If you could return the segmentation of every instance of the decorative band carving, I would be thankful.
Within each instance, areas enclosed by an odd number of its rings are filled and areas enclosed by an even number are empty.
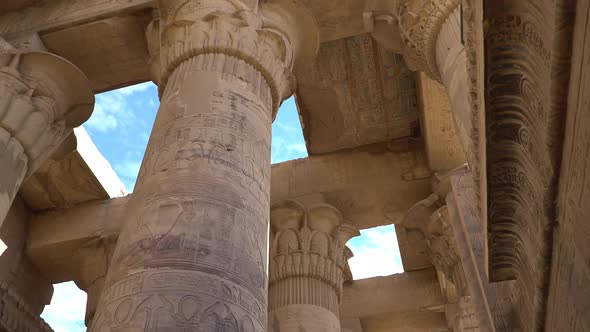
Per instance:
[[[278,109],[281,100],[291,94],[294,88],[294,78],[291,73],[294,62],[293,48],[287,35],[276,29],[266,26],[261,17],[246,6],[237,1],[195,1],[169,0],[160,2],[159,31],[155,31],[160,42],[160,89],[161,93],[174,69],[181,63],[192,57],[202,54],[215,53],[221,53],[244,61],[258,70],[271,89],[274,109]]]
[[[519,290],[517,315],[524,331],[535,331],[543,329],[552,247],[552,237],[556,214],[556,194],[562,143],[562,121],[567,103],[567,89],[569,80],[573,14],[573,3],[566,1],[503,1],[485,2],[485,15],[490,27],[485,36],[486,150],[488,252],[489,258],[489,274],[492,281],[516,279]]]

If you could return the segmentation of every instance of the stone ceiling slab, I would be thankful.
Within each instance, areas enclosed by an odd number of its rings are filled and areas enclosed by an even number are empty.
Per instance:
[[[96,93],[132,84],[150,80],[149,74],[148,55],[144,32],[145,28],[149,22],[150,16],[135,16],[115,17],[49,33],[42,34],[41,38],[50,52],[57,54],[69,60],[82,70],[90,80],[93,89]]]
[[[384,50],[366,33],[358,36],[322,43],[316,61],[298,72],[298,82],[296,94],[297,104],[303,123],[303,130],[310,155],[318,154],[406,137],[419,136],[415,83],[413,73],[406,67],[400,55]]]

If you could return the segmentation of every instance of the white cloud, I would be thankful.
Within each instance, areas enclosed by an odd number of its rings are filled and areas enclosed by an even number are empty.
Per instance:
[[[288,151],[293,152],[303,153],[307,154],[307,150],[305,144],[305,143],[301,142],[303,143],[290,144],[286,147]]]
[[[50,305],[46,306],[41,316],[53,329],[56,332],[82,332],[86,331],[84,321],[86,302],[87,297],[85,292],[79,289],[74,282],[66,282],[54,285],[54,293]]]
[[[299,158],[307,157],[307,150],[301,134],[300,137],[292,134],[288,134],[280,130],[280,128],[277,130],[273,130],[273,137],[271,147],[271,163],[277,163]]]
[[[390,225],[361,230],[361,236],[351,239],[348,243],[348,247],[352,250],[354,257],[349,260],[349,263],[354,279],[361,279],[379,276],[384,276],[403,272],[403,268],[395,229],[393,225]]]
[[[299,129],[300,131],[300,124],[298,123],[296,123],[297,126],[294,125],[296,124],[288,123],[284,122],[280,122],[280,118],[279,121],[275,123],[274,122],[275,130],[280,130],[288,132],[297,132]]]
[[[307,157],[308,155],[295,103],[292,97],[282,104],[272,128],[271,161],[273,164],[299,158]]]
[[[140,84],[131,86],[101,94],[96,95],[96,99],[95,108],[89,120],[84,123],[85,127],[104,133],[112,130],[120,126],[124,128],[132,124],[137,120],[135,113],[137,107],[131,103],[135,100],[132,95],[142,93],[154,85],[150,82]],[[155,102],[151,99],[144,102],[155,108]]]
[[[91,116],[89,120],[84,123],[85,126],[96,130],[102,132],[108,131],[117,127],[117,119],[115,115],[105,109],[102,104],[97,103]]]
[[[136,178],[138,174],[141,164],[141,158],[140,160],[132,161],[127,161],[121,164],[118,164],[114,167],[117,169],[117,173],[122,176],[125,177],[132,178]]]
[[[136,160],[128,160],[122,163],[119,163],[114,166],[114,168],[118,175],[120,176],[128,191],[133,191],[136,179],[138,175],[142,160],[141,157]]]

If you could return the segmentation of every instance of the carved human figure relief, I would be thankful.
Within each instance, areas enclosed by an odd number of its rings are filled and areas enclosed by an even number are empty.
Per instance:
[[[317,33],[304,35],[311,27],[298,27],[299,18],[309,15],[295,4],[268,2],[253,8],[241,1],[213,0],[169,0],[158,2],[159,14],[146,30],[151,58],[151,71],[159,87],[161,102],[128,212],[128,218],[121,233],[105,283],[105,291],[97,310],[97,317],[90,327],[92,331],[110,330],[116,326],[114,313],[122,302],[131,301],[131,312],[141,312],[137,322],[148,330],[245,331],[266,331],[267,285],[266,278],[267,230],[270,208],[270,143],[271,123],[282,100],[292,93],[293,85],[292,69],[297,57],[310,51],[296,48],[301,38],[317,39]],[[144,297],[160,301],[151,311],[136,309]]]

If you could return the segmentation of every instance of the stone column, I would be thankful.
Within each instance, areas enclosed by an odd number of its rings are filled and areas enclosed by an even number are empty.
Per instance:
[[[158,63],[151,69],[159,86],[161,102],[128,211],[128,217],[119,238],[95,315],[90,327],[91,331],[133,330],[152,331],[266,331],[267,283],[267,232],[269,213],[271,123],[281,101],[293,92],[292,66],[301,55],[301,38],[308,38],[311,46],[318,35],[303,35],[302,31],[315,27],[313,21],[297,31],[294,22],[306,23],[305,12],[291,0],[279,5],[276,1],[268,1],[258,7],[254,1],[196,0],[167,0],[159,2],[159,19],[151,23],[148,31],[149,47],[159,53],[151,58]]]
[[[446,297],[445,312],[450,330],[457,332],[464,331],[480,331],[480,326],[477,314],[472,301],[461,259],[458,252],[457,243],[449,218],[449,214],[447,206],[443,206],[434,212],[426,229],[426,234],[428,241],[432,262],[439,273],[439,279],[442,279],[441,284]]]
[[[82,124],[91,114],[94,103],[94,95],[84,74],[75,66],[61,57],[46,52],[21,52],[13,48],[0,38],[0,171],[0,227],[24,179],[39,167],[71,133],[73,128]]]
[[[474,168],[477,163],[477,156],[475,144],[473,140],[476,131],[478,118],[472,113],[477,111],[477,107],[472,107],[471,81],[469,78],[467,57],[461,34],[461,11],[460,6],[461,0],[407,0],[400,7],[398,15],[398,22],[402,38],[404,59],[411,69],[424,72],[431,78],[444,84],[452,109],[455,129],[468,162]]]
[[[271,209],[271,223],[269,281],[269,312],[268,327],[271,332],[309,331],[340,332],[339,307],[343,282],[351,277],[347,261],[353,254],[345,245],[350,238],[360,235],[357,229],[343,223],[342,215],[336,208],[327,204],[316,205],[307,210],[296,201],[287,201]]]

